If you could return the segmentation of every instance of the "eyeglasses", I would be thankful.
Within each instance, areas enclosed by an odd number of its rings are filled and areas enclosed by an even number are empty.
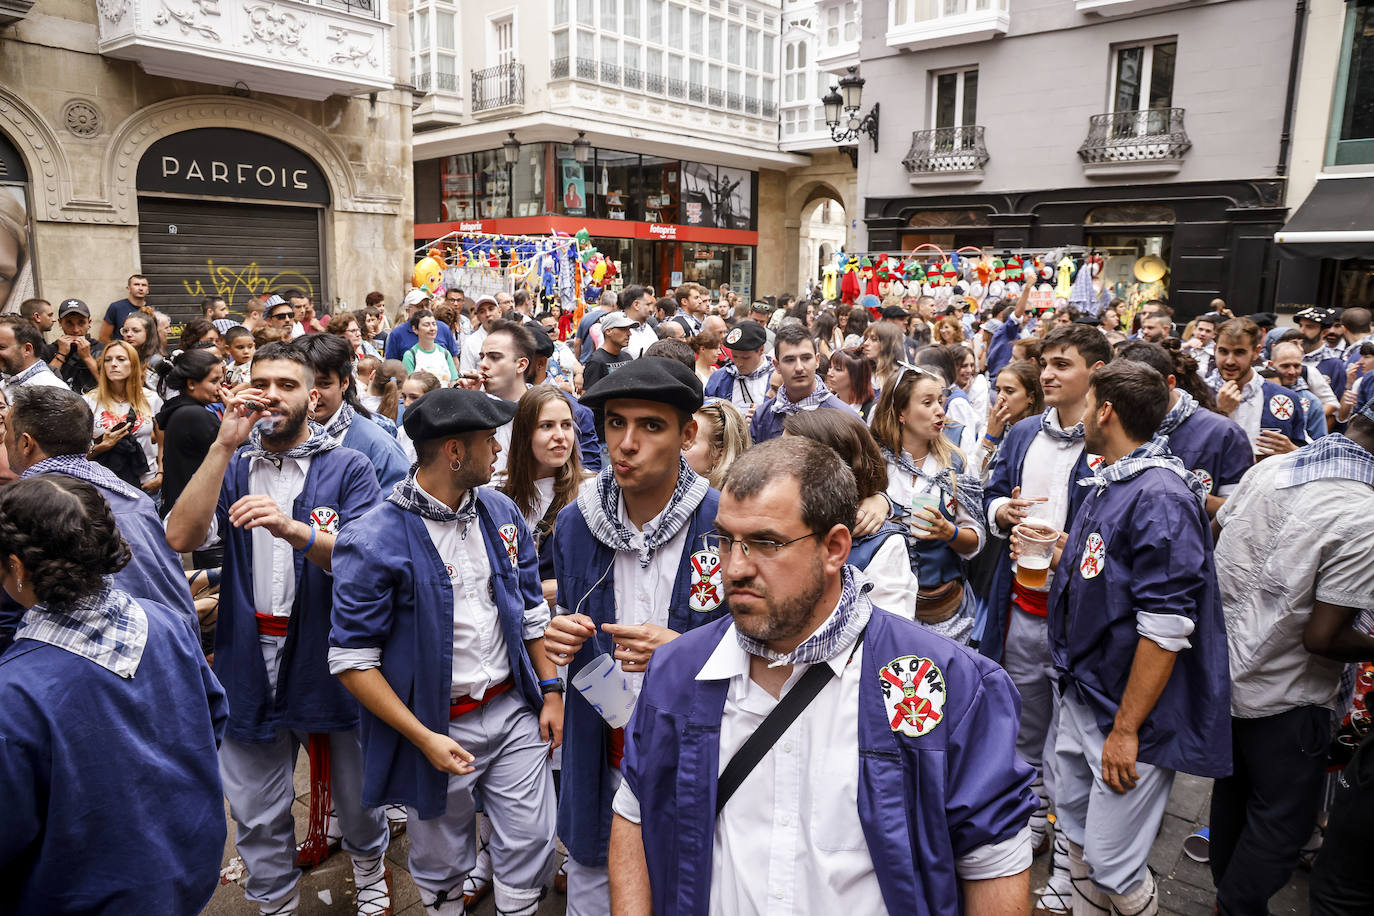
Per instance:
[[[702,543],[708,550],[712,550],[719,556],[726,556],[732,551],[735,544],[739,544],[745,557],[752,557],[753,551],[758,550],[760,556],[767,557],[774,556],[787,546],[811,537],[817,536],[820,532],[812,532],[784,542],[778,542],[768,539],[746,538],[735,539],[718,533],[709,533],[702,535]]]

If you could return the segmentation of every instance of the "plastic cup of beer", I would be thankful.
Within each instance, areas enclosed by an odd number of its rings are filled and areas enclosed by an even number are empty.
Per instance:
[[[1016,527],[1015,532],[1020,542],[1020,552],[1016,568],[1016,580],[1024,589],[1045,589],[1053,552],[1060,533],[1050,526],[1031,521],[1025,521]]]

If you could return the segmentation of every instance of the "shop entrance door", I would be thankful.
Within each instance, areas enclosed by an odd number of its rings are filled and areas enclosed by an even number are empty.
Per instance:
[[[206,200],[141,196],[139,200],[139,241],[142,271],[149,278],[151,303],[178,323],[200,316],[200,300],[209,295],[223,296],[232,314],[240,317],[248,297],[299,289],[313,298],[318,314],[334,312],[333,302],[325,301],[320,241],[322,208],[281,206]]]

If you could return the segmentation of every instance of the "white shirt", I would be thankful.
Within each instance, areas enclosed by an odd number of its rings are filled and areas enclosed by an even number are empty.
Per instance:
[[[5,378],[0,384],[0,389],[9,400],[16,387],[22,387],[26,385],[33,385],[67,388],[70,387],[45,364],[42,369],[29,378],[20,386],[14,385],[14,376]]]
[[[637,548],[662,523],[663,511],[652,519],[641,529],[628,518],[623,497],[619,509],[619,521],[631,531],[635,550],[616,552],[613,562],[614,591],[617,623],[636,625],[647,623],[667,628],[669,607],[678,572],[687,561],[686,553],[694,546],[686,543],[690,523],[685,524],[672,538],[655,550],[647,568],[641,568]],[[645,673],[626,673],[636,697],[642,686]]]
[[[881,914],[887,911],[858,813],[859,756],[857,715],[862,667],[862,646],[849,662],[852,639],[828,662],[835,674],[742,783],[717,819],[713,845],[710,912],[714,914]],[[718,740],[720,772],[779,702],[749,677],[750,660],[730,625],[695,679],[704,680],[730,679]],[[959,878],[977,880],[1017,874],[1031,865],[1029,827],[1009,841],[977,848],[954,862]],[[638,801],[625,783],[615,797],[614,810],[631,821],[639,822]],[[785,696],[810,666],[797,664],[781,691]]]
[[[910,511],[913,495],[939,493],[938,487],[928,479],[913,480],[914,475],[902,470],[890,460],[887,464],[888,474],[888,485],[886,493],[895,505]],[[955,513],[955,523],[961,530],[973,530],[978,536],[977,545],[970,551],[956,553],[969,560],[980,551],[986,537],[984,530],[965,509],[962,503],[956,503]],[[949,471],[942,467],[932,454],[928,454],[922,462],[921,467],[926,474],[933,476]]]
[[[287,540],[273,536],[262,526],[249,531],[252,554],[252,590],[255,612],[281,617],[290,617],[296,591],[295,551]],[[267,495],[288,517],[292,515],[293,506],[303,489],[312,458],[284,458],[279,469],[270,459],[258,457],[251,460],[249,471],[249,493]],[[212,524],[212,536],[217,532],[217,516]]]
[[[982,420],[971,401],[965,398],[952,398],[946,411],[947,419],[962,426],[960,438],[958,445],[966,456],[972,454],[982,434],[982,427],[985,423],[986,411],[982,416]]]
[[[141,482],[145,484],[158,474],[158,445],[153,440],[154,418],[162,408],[162,399],[153,391],[144,388],[143,395],[149,407],[148,414],[138,416],[133,432],[134,440],[141,448],[148,465],[141,477]],[[93,412],[93,435],[103,434],[123,422],[131,407],[130,402],[118,401],[108,408],[98,407],[97,392],[93,391],[82,396]]]
[[[490,485],[499,488],[505,484],[507,477],[507,469],[510,453],[513,429],[513,420],[497,428],[494,432],[496,439],[500,446],[500,450],[495,457],[493,472],[490,481]]]
[[[482,698],[488,689],[511,676],[509,658],[497,608],[488,588],[491,577],[491,571],[480,527],[477,523],[439,522],[424,518],[424,526],[448,574],[453,594],[452,697]]]
[[[1242,388],[1242,401],[1229,417],[1242,428],[1254,449],[1257,445],[1260,432],[1264,406],[1263,390],[1264,378],[1252,370],[1249,382]]]
[[[479,369],[481,347],[487,336],[486,330],[479,327],[463,339],[460,350],[459,367],[461,373],[477,373]]]
[[[751,381],[744,378],[732,378],[730,401],[736,407],[747,417],[751,409],[764,402],[767,398],[767,391],[770,379],[770,374],[766,373]]]
[[[986,375],[976,373],[971,379],[967,394],[977,415],[982,418],[980,426],[985,428],[990,405],[990,384]]]
[[[1070,520],[1068,516],[1071,487],[1075,487],[1074,469],[1084,449],[1084,440],[1060,440],[1040,431],[1034,438],[1028,447],[1022,467],[1021,499],[1045,497],[1048,501],[1031,506],[1027,515],[1060,531],[1066,531]],[[1010,535],[1009,529],[1001,529],[996,520],[996,513],[1011,500],[1004,497],[992,500],[988,508],[990,528],[1003,538]],[[1062,429],[1056,408],[1048,420],[1057,428]],[[1046,579],[1046,591],[1055,573],[1052,569]],[[1090,461],[1098,457],[1089,455]]]
[[[625,348],[632,358],[637,358],[643,355],[645,350],[659,339],[655,330],[645,322],[631,330],[629,342]]]
[[[874,606],[911,619],[915,619],[915,605],[919,582],[912,569],[904,535],[893,533],[885,539],[864,571],[874,587],[868,592],[868,597]]]

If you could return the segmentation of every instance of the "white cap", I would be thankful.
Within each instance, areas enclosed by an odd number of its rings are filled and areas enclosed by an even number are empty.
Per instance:
[[[413,288],[406,293],[402,304],[407,307],[417,305],[432,298],[430,294],[419,288]]]

